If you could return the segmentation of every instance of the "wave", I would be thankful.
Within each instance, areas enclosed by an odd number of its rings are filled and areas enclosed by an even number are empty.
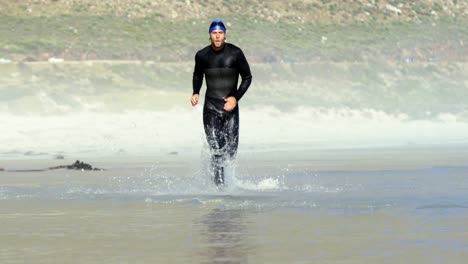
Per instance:
[[[32,114],[19,116],[5,113],[0,114],[4,131],[0,134],[1,155],[5,157],[39,153],[53,155],[74,154],[81,158],[88,155],[131,155],[163,153],[173,153],[182,154],[202,148],[205,143],[202,122],[202,107],[194,107],[180,108],[167,111],[128,111],[121,113],[89,112],[80,112],[63,115],[50,115]],[[468,122],[460,121],[456,115],[450,114],[439,115],[436,120],[413,120],[405,115],[391,115],[380,111],[368,110],[361,111],[346,109],[319,109],[311,107],[303,107],[291,112],[283,112],[273,107],[241,109],[241,147],[259,150],[280,147],[349,148],[425,145],[464,144],[468,142],[468,137],[464,131],[468,131]]]

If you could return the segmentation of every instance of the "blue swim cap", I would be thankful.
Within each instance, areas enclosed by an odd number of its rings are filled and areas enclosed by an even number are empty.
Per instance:
[[[209,33],[210,33],[215,30],[223,30],[221,31],[226,32],[226,29],[224,23],[220,20],[213,20],[209,28]]]

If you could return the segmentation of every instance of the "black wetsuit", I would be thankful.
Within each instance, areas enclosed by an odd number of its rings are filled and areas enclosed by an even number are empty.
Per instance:
[[[224,165],[227,160],[232,160],[236,156],[239,138],[239,110],[237,105],[231,112],[224,111],[225,97],[234,96],[239,101],[244,94],[249,88],[252,78],[249,65],[241,49],[229,43],[225,43],[224,47],[220,50],[216,51],[209,46],[197,52],[195,59],[195,67],[193,77],[193,94],[199,94],[203,81],[203,77],[206,76],[206,84],[207,88],[203,113],[203,120],[206,137],[212,153],[212,165],[215,183],[220,184],[224,184]],[[238,88],[238,80],[241,75],[241,82]]]

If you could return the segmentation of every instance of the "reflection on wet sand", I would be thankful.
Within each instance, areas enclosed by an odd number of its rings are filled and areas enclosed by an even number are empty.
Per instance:
[[[199,257],[210,263],[246,263],[248,258],[249,252],[254,249],[248,239],[248,229],[245,212],[241,210],[230,210],[215,208],[200,220],[202,227],[200,230],[200,238],[202,241],[195,247],[198,247],[197,253],[202,256]]]

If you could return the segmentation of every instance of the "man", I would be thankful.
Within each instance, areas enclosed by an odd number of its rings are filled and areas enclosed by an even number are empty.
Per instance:
[[[209,32],[211,44],[197,52],[195,58],[195,64],[193,76],[193,94],[191,100],[193,106],[197,105],[199,101],[199,94],[205,75],[207,88],[203,112],[203,117],[204,129],[211,152],[212,160],[212,168],[216,185],[224,185],[224,168],[227,161],[232,161],[235,157],[237,152],[239,137],[239,111],[238,102],[249,88],[252,78],[249,65],[241,49],[229,43],[225,42],[226,27],[221,20],[213,20],[209,28]],[[239,74],[242,80],[237,88]]]

